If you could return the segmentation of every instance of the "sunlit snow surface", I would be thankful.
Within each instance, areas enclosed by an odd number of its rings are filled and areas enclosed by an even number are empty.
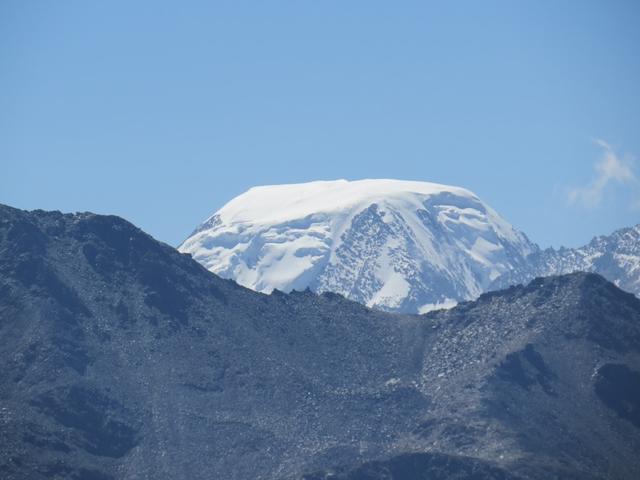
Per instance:
[[[233,199],[198,227],[179,249],[190,254],[212,272],[261,292],[301,290],[307,288],[317,291],[333,291],[370,306],[389,310],[415,312],[450,306],[457,301],[475,298],[500,274],[519,266],[536,247],[471,192],[462,188],[424,182],[389,180],[336,181],[256,187]]]

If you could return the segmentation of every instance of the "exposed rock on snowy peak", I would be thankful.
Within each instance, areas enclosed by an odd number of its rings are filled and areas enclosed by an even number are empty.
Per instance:
[[[537,247],[470,191],[462,188],[424,182],[389,180],[336,181],[256,187],[233,199],[208,219],[179,247],[214,273],[261,292],[301,290],[308,288],[318,292],[333,291],[372,307],[397,311],[415,312],[450,306],[458,301],[475,298],[504,273],[525,269],[525,257],[537,251]]]
[[[504,274],[493,283],[492,288],[502,288],[510,285],[527,283],[534,278],[542,276],[557,275],[581,271],[598,273],[622,289],[640,296],[640,224],[633,227],[620,229],[607,236],[597,236],[587,245],[577,248],[567,248],[539,250],[533,253],[527,260],[528,268],[522,269]]]
[[[256,187],[235,198],[201,225],[180,247],[213,272],[260,292],[300,290],[332,291],[369,306],[391,311],[421,312],[453,306],[456,302],[475,298],[482,292],[528,282],[537,277],[583,271],[599,273],[623,289],[640,297],[640,225],[619,230],[608,236],[597,237],[584,247],[541,250],[468,190],[430,183],[389,180],[364,180],[351,182],[339,181]]]

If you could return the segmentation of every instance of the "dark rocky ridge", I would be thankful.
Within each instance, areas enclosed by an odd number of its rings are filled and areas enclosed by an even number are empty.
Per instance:
[[[214,276],[186,255],[156,241],[119,217],[19,210],[0,206],[0,360],[4,366],[0,380],[0,470],[3,478],[137,479],[142,478],[308,479],[573,478],[640,478],[640,385],[640,300],[591,273],[535,279],[531,284],[483,295],[478,300],[424,316],[402,316],[373,311],[334,294],[298,293],[261,295]]]

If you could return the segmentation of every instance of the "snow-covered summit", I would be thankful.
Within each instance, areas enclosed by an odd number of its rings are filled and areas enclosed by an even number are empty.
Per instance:
[[[341,180],[255,187],[233,199],[198,227],[179,249],[190,254],[211,271],[255,290],[269,292],[276,288],[285,291],[309,288],[316,291],[334,291],[371,306],[396,311],[423,311],[476,297],[501,274],[522,267],[526,256],[538,248],[471,192],[462,188],[424,182],[379,179],[352,181]]]
[[[462,188],[424,182],[389,180],[385,179],[349,181],[343,179],[332,181],[317,181],[306,183],[252,187],[246,192],[233,199],[214,215],[219,215],[222,220],[228,222],[249,222],[270,223],[300,218],[319,213],[341,213],[363,203],[369,204],[392,198],[407,199],[447,192],[466,198],[476,198],[471,192]]]

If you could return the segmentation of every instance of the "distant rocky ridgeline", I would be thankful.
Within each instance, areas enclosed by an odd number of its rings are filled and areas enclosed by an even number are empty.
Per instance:
[[[640,479],[640,300],[596,275],[584,273],[537,279],[528,285],[482,295],[475,301],[423,316],[391,314],[370,309],[332,293],[260,294],[213,275],[192,259],[155,240],[121,218],[89,214],[65,215],[55,212],[28,212],[0,206],[0,421],[0,470],[3,478],[44,480],[50,478],[107,480],[145,478],[180,480],[311,479],[369,480],[460,479]]]
[[[416,313],[454,305],[459,301],[474,299],[483,292],[519,283],[525,283],[538,276],[584,271],[600,273],[627,291],[640,294],[640,226],[619,231],[608,237],[598,237],[587,246],[579,249],[541,250],[472,193],[462,188],[423,182],[388,180],[337,181],[257,187],[233,199],[201,225],[179,248],[216,274],[261,292],[301,290],[309,288],[317,292],[332,291],[369,306],[388,311]]]
[[[624,290],[640,296],[640,224],[632,227],[620,229],[607,236],[598,236],[586,245],[578,248],[568,248],[537,250],[527,258],[527,269],[508,271],[491,284],[491,289],[503,288],[515,284],[525,284],[534,278],[542,276],[557,275],[581,271],[598,273]]]

